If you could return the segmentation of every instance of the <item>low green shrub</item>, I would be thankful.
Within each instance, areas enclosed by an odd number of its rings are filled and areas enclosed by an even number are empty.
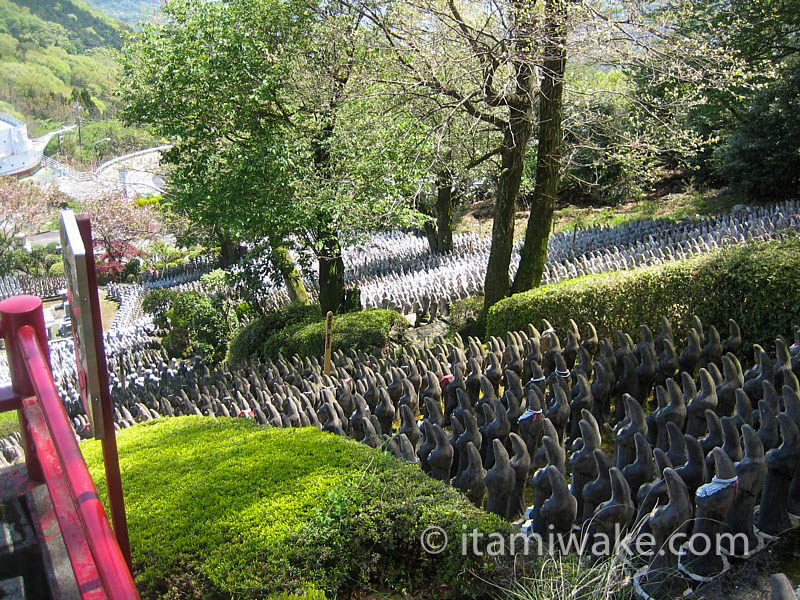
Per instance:
[[[175,300],[180,295],[177,291],[170,289],[155,289],[147,292],[144,297],[142,303],[142,310],[146,313],[153,315],[155,324],[162,328],[167,326],[166,315]]]
[[[471,505],[465,505],[463,496],[453,487],[444,485],[429,477],[420,477],[419,467],[398,462],[394,457],[382,453],[358,476],[344,479],[332,488],[321,507],[315,510],[309,525],[292,537],[290,562],[302,561],[309,576],[316,582],[324,582],[324,588],[331,593],[344,588],[368,588],[378,582],[381,588],[392,590],[436,589],[435,598],[448,597],[453,593],[459,597],[485,597],[486,590],[465,572],[465,568],[490,579],[496,565],[464,551],[462,534],[480,533],[479,547],[484,545],[488,534],[495,532],[507,533],[511,529],[508,523]],[[449,543],[441,554],[433,556],[422,550],[420,535],[430,524],[444,529]],[[439,591],[439,585],[448,589]]]
[[[457,333],[464,337],[470,336],[481,337],[480,324],[480,314],[483,308],[484,300],[484,296],[479,296],[462,300],[457,300],[450,305],[450,316],[448,326],[448,331],[449,335],[453,336]]]
[[[433,598],[487,596],[486,581],[500,575],[502,565],[485,555],[488,533],[509,531],[509,524],[473,506],[452,487],[428,477],[419,468],[352,440],[328,434],[315,428],[287,429],[260,427],[250,420],[182,417],[152,421],[120,432],[117,438],[133,557],[135,579],[142,598],[260,598],[299,591],[312,598],[349,596],[350,589],[375,589]],[[93,440],[80,445],[100,495],[106,499],[101,445]],[[435,556],[423,553],[419,536],[432,524],[444,528],[451,540],[447,550]],[[461,532],[475,529],[484,535],[480,543],[484,556],[461,556]]]
[[[325,322],[318,305],[292,305],[269,312],[242,329],[232,341],[228,353],[228,361],[235,364],[251,358],[276,358],[279,353],[285,356],[297,355],[321,357],[324,352]],[[334,350],[351,348],[367,351],[378,351],[384,348],[396,334],[408,327],[408,323],[403,316],[392,310],[370,310],[343,314],[334,316],[332,346]]]
[[[178,294],[166,314],[169,324],[169,332],[162,342],[170,356],[187,358],[198,356],[212,362],[219,362],[224,358],[231,335],[234,333],[232,325],[228,323],[225,315],[214,305],[209,297],[196,291],[189,291]]]
[[[48,269],[48,276],[53,277],[64,276],[65,270],[63,262],[53,262]]]
[[[388,345],[392,337],[408,327],[408,322],[401,314],[390,310],[370,310],[360,312],[343,314],[334,316],[332,346],[333,350],[356,349],[366,351],[379,351]],[[303,356],[322,356],[324,352],[325,332],[325,320],[308,324],[302,323],[280,330],[267,339],[263,346],[261,356],[265,358],[276,358],[279,353],[285,356],[296,354]]]
[[[586,277],[543,287],[515,295],[490,307],[487,323],[487,334],[499,336],[510,330],[520,330],[529,322],[539,327],[544,317],[560,332],[566,331],[570,317],[580,326],[591,320],[600,337],[610,336],[618,329],[637,336],[639,325],[645,324],[658,331],[661,315],[670,319],[676,338],[682,340],[693,314],[697,315],[705,325],[713,324],[726,338],[728,318],[736,320],[742,332],[742,352],[748,353],[754,342],[772,348],[776,335],[788,335],[800,321],[800,239],[794,235],[786,235],[782,241],[752,243],[665,265]]]
[[[141,261],[137,258],[131,258],[125,265],[120,275],[121,278],[126,281],[138,281],[142,265]]]
[[[240,330],[230,345],[227,360],[232,363],[239,363],[254,357],[261,356],[265,342],[277,332],[296,325],[312,323],[323,318],[319,305],[309,305],[291,304],[269,312],[256,319]]]

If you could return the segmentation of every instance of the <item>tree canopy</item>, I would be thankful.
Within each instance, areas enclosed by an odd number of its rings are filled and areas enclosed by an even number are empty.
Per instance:
[[[451,243],[453,204],[472,177],[489,180],[494,196],[492,242],[484,288],[487,307],[508,294],[540,284],[557,197],[567,184],[580,187],[582,194],[602,186],[608,196],[615,185],[625,185],[620,197],[644,187],[652,165],[685,165],[711,134],[686,125],[717,89],[748,89],[741,56],[695,23],[702,12],[690,0],[644,3],[632,0],[575,3],[564,0],[481,2],[477,0],[290,0],[231,0],[227,2],[176,0],[167,4],[164,22],[146,26],[125,50],[125,119],[152,125],[175,144],[167,156],[171,191],[162,204],[192,221],[194,237],[221,246],[225,263],[238,259],[240,244],[267,241],[287,273],[294,272],[286,248],[294,250],[307,274],[315,275],[323,308],[338,309],[344,296],[343,246],[376,229],[423,223],[434,251],[448,251]],[[519,267],[513,282],[510,273],[515,235],[515,215],[522,192],[531,206]]]
[[[411,223],[415,215],[406,201],[420,175],[410,157],[420,134],[414,123],[387,117],[375,102],[370,101],[372,80],[364,76],[365,68],[375,66],[366,40],[371,32],[362,26],[362,17],[341,5],[305,1],[245,0],[217,3],[178,0],[167,5],[165,24],[147,26],[125,53],[125,116],[130,122],[149,123],[175,143],[164,159],[170,169],[170,193],[163,202],[170,210],[188,215],[200,228],[194,232],[225,246],[265,237],[275,247],[292,246],[313,256],[318,264],[320,294],[326,307],[338,308],[344,294],[341,246],[376,228]]]

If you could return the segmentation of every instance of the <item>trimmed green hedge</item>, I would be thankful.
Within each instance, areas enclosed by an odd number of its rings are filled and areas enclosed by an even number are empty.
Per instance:
[[[232,342],[228,357],[229,361],[234,363],[254,357],[267,358],[276,358],[279,353],[287,357],[293,355],[322,357],[324,352],[325,320],[310,322],[306,320],[276,330],[260,318],[243,330]],[[386,310],[369,310],[360,312],[343,314],[334,316],[332,346],[334,350],[351,348],[367,351],[377,351],[387,346],[393,337],[408,327],[408,323],[402,315],[394,311]]]
[[[137,585],[143,598],[262,598],[287,592],[320,590],[344,598],[351,589],[364,588],[411,592],[434,591],[421,597],[477,596],[486,593],[487,587],[467,573],[478,573],[487,580],[498,574],[498,564],[481,557],[462,557],[456,541],[439,556],[423,553],[418,537],[430,524],[444,527],[452,541],[460,538],[462,526],[487,534],[496,531],[509,532],[509,524],[473,506],[454,489],[425,475],[420,469],[354,441],[309,428],[281,429],[258,426],[251,420],[183,417],[151,421],[118,433],[119,453]],[[97,488],[104,501],[106,495],[100,442],[90,441],[81,445]]]
[[[261,356],[264,344],[273,335],[286,328],[300,324],[309,324],[323,319],[319,305],[308,305],[292,304],[269,312],[251,322],[239,332],[232,341],[229,348],[227,360],[232,363],[239,363],[254,357]]]
[[[541,319],[546,319],[559,331],[566,331],[570,317],[580,326],[591,320],[600,336],[612,336],[616,328],[638,336],[639,325],[646,324],[658,332],[662,315],[670,319],[676,337],[682,340],[693,314],[697,315],[705,325],[714,324],[723,339],[728,335],[728,319],[734,318],[742,329],[742,352],[749,353],[754,342],[771,348],[777,335],[789,335],[800,322],[800,237],[789,235],[780,241],[754,243],[660,266],[586,277],[543,287],[515,295],[490,307],[487,323],[487,334],[499,336],[510,330],[521,330],[528,322],[540,327]]]

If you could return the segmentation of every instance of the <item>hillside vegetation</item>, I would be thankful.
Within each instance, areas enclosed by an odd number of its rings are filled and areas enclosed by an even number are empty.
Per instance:
[[[117,51],[122,42],[124,26],[105,17],[99,12],[73,0],[64,0],[54,3],[49,0],[0,0],[0,109],[28,122],[32,136],[70,119],[72,113],[71,104],[78,100],[86,109],[84,117],[106,117],[115,111],[113,96],[120,74]]]
[[[108,47],[121,48],[125,26],[120,23],[112,20],[86,4],[77,0],[60,0],[56,2],[52,0],[0,0],[0,31],[10,34],[22,42],[33,42],[40,46],[48,46],[57,45],[74,54],[93,48]]]
[[[142,21],[147,21],[160,12],[161,5],[163,5],[163,0],[90,0],[90,3],[96,8],[101,10],[111,17],[124,21],[129,24],[134,25]]]
[[[67,133],[61,143],[54,138],[45,153],[88,170],[93,164],[124,153],[156,145],[159,141],[141,128],[124,127],[117,118],[118,102],[115,94],[121,75],[119,53],[127,26],[104,15],[99,11],[78,0],[0,0],[0,111],[27,122],[32,138],[77,120],[76,101],[82,106],[81,147],[77,129]]]

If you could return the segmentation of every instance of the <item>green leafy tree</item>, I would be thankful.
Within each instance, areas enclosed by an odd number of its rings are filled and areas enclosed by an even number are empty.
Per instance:
[[[216,3],[177,0],[167,5],[165,24],[146,26],[126,52],[124,99],[126,120],[150,124],[175,143],[164,159],[170,167],[170,194],[163,199],[164,206],[191,221],[194,235],[221,248],[224,263],[229,264],[241,256],[241,243],[266,238],[274,249],[295,246],[317,260],[320,300],[324,310],[338,310],[344,298],[343,245],[372,230],[410,222],[413,216],[405,203],[419,174],[409,167],[405,147],[413,142],[403,124],[383,120],[379,107],[370,98],[371,82],[363,73],[374,65],[367,38],[375,33],[362,25],[362,17],[340,4],[308,1],[244,0]]]
[[[401,96],[424,97],[432,106],[427,120],[439,124],[448,122],[454,114],[464,115],[468,131],[484,133],[491,142],[483,159],[496,189],[491,248],[485,282],[485,309],[513,291],[521,291],[540,284],[561,176],[566,162],[574,154],[565,148],[565,115],[565,104],[568,62],[600,69],[621,68],[626,75],[639,74],[657,83],[676,80],[688,88],[713,84],[725,63],[703,43],[683,43],[671,20],[648,4],[627,1],[578,3],[565,0],[515,1],[488,4],[474,0],[413,0],[380,2],[363,0],[357,4],[383,37],[382,51],[393,58],[396,74],[391,83]],[[659,122],[666,130],[698,95],[688,94],[677,103],[672,97],[662,102],[642,97],[635,106],[652,117],[630,131],[629,143],[641,143],[643,131]],[[526,158],[531,143],[536,153],[528,162],[531,208],[519,267],[513,285],[509,273],[514,242],[514,218],[526,172]],[[666,153],[675,146],[652,146],[650,153]],[[688,1],[678,0],[666,4],[684,9]]]
[[[800,181],[800,124],[797,119],[800,109],[800,65],[796,60],[790,62],[784,70],[780,79],[755,94],[751,106],[741,123],[734,131],[727,144],[719,149],[720,169],[726,180],[752,198],[771,199],[795,195]]]
[[[167,314],[175,300],[179,297],[179,293],[171,289],[155,289],[148,292],[144,297],[142,303],[142,310],[146,313],[153,315],[155,324],[162,329],[168,327]]]

